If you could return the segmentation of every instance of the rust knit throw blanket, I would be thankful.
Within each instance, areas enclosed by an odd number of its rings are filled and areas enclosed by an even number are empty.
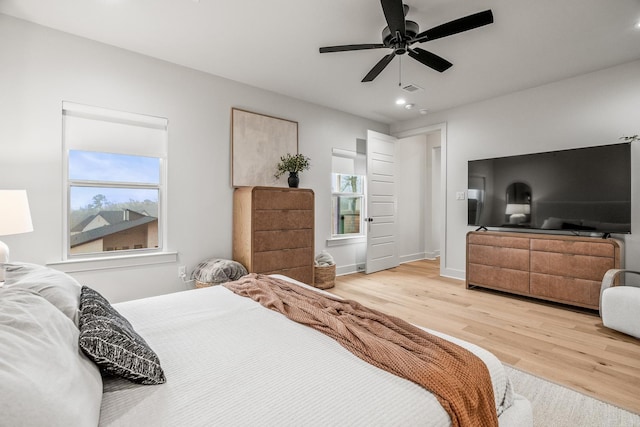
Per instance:
[[[375,366],[416,383],[433,393],[450,416],[453,426],[498,426],[491,378],[483,361],[469,351],[455,344],[426,332],[402,320],[368,308],[354,301],[328,297],[317,292],[268,276],[250,274],[238,280],[223,285],[236,294],[253,299],[265,307],[281,313],[294,321],[311,327],[333,338],[355,355]]]

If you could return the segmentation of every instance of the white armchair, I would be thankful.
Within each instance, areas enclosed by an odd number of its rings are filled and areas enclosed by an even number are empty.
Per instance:
[[[621,269],[611,269],[606,272],[602,282],[600,294],[600,314],[604,326],[624,333],[640,339],[640,286],[636,285],[616,284],[616,278],[622,274],[633,274],[640,275],[640,271],[627,270]]]

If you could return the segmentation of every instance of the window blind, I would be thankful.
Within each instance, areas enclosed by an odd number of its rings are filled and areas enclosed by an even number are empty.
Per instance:
[[[112,110],[73,103],[64,101],[63,106],[63,127],[65,146],[66,150],[76,150],[95,151],[164,158],[167,154],[167,134],[168,120],[163,118]]]

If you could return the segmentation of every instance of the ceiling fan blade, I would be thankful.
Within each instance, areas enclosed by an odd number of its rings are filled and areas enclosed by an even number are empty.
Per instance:
[[[403,38],[406,38],[405,9],[402,0],[381,0],[381,3],[386,20],[391,34],[395,37],[398,31]]]
[[[413,49],[409,49],[408,54],[409,56],[427,66],[439,72],[443,72],[452,66],[453,64],[441,57],[432,53],[427,51],[420,48],[415,48]]]
[[[383,44],[358,44],[354,45],[346,45],[323,47],[319,48],[319,52],[322,53],[349,51],[384,48],[388,47]]]
[[[362,82],[369,82],[374,80],[383,70],[391,61],[395,57],[395,53],[391,53],[391,54],[384,56],[369,72],[363,79]]]
[[[414,42],[423,42],[445,37],[473,29],[493,23],[493,15],[491,10],[487,10],[482,12],[481,12],[457,19],[435,27],[420,33],[414,38]]]

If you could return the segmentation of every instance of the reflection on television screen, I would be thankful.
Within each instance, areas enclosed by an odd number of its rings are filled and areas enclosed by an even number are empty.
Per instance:
[[[631,148],[630,143],[618,144],[469,161],[468,166],[468,225],[533,230],[604,233],[631,233]]]

